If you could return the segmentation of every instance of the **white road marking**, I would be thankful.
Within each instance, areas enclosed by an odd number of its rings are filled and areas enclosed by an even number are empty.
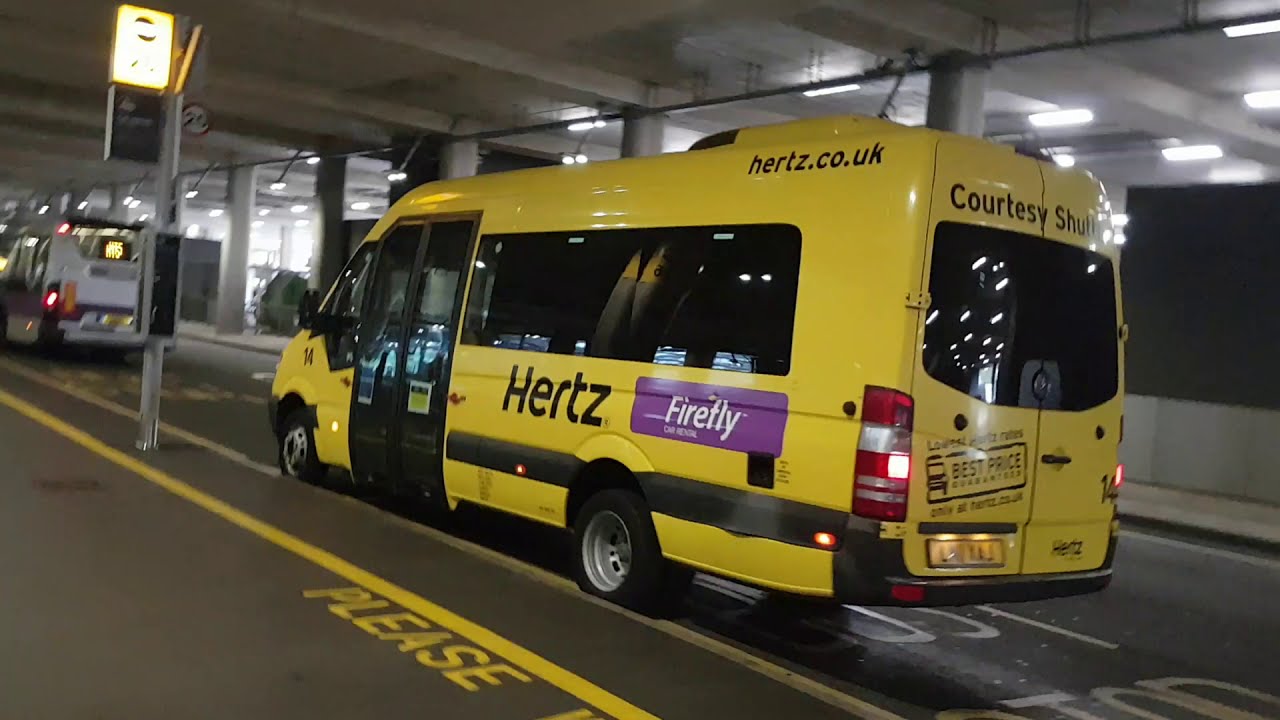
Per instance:
[[[1130,530],[1122,530],[1121,534],[1126,537],[1164,546],[1233,561],[1252,565],[1266,569],[1280,570],[1280,561],[1210,546],[1203,545]]]
[[[250,377],[255,381],[268,382],[268,383],[273,381],[276,373],[273,370],[268,372],[258,372],[252,373]]]
[[[873,627],[860,627],[859,623],[850,622],[848,627],[850,631],[869,639],[890,643],[927,643],[936,640],[936,636],[918,629],[908,623],[859,606],[845,605],[848,610],[874,619],[906,632],[886,634],[883,630]]]
[[[908,720],[901,715],[776,664],[762,657],[670,621],[649,618],[583,592],[569,579],[512,557],[421,524],[408,520],[349,496],[329,494],[330,496],[471,556],[496,564],[541,584],[620,615],[727,660],[794,689],[862,720]],[[12,361],[0,358],[0,366],[26,378],[118,415],[137,420],[138,414],[128,408],[60,382],[53,381]],[[177,427],[162,423],[161,431],[208,450],[246,468],[271,477],[280,477],[279,469],[252,460],[242,453]],[[298,483],[299,487],[316,492],[327,492],[320,488]]]
[[[980,639],[988,639],[1000,636],[999,630],[991,626],[951,612],[932,608],[913,608],[917,612],[949,618],[958,623],[974,629],[970,631],[950,633],[957,637]]]
[[[1094,637],[1062,628],[1057,626],[1018,615],[986,605],[979,605],[978,608],[992,615],[1018,622],[1080,641],[1086,643],[1112,650],[1118,649],[1120,645]]]
[[[1060,692],[1001,701],[1001,704],[1007,707],[1015,709],[1034,707],[1040,707],[1065,703],[1074,700],[1074,696]]]

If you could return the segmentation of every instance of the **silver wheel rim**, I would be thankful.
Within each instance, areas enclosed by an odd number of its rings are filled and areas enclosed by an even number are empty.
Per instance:
[[[611,592],[619,588],[625,581],[630,570],[632,559],[631,541],[626,526],[618,515],[607,510],[592,517],[584,534],[582,546],[582,561],[589,581],[602,592]]]
[[[298,477],[302,469],[305,465],[308,452],[308,439],[306,429],[300,426],[293,426],[284,436],[281,449],[286,471],[291,476]]]

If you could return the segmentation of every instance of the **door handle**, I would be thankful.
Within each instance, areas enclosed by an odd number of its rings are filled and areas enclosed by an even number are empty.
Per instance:
[[[1064,455],[1046,454],[1041,457],[1041,463],[1052,465],[1066,465],[1072,463],[1072,458]]]

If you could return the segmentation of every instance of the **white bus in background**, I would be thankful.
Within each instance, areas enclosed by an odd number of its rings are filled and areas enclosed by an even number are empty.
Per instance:
[[[138,307],[140,299],[142,226],[78,218],[39,218],[22,223],[9,222],[0,240],[0,342],[39,347],[82,346],[122,355],[142,348],[143,340],[138,330]]]

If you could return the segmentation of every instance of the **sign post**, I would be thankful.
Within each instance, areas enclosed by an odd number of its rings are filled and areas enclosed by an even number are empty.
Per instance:
[[[144,358],[141,383],[140,426],[136,447],[146,452],[158,446],[161,389],[164,353],[173,328],[156,328],[156,305],[157,259],[162,237],[172,241],[178,220],[175,191],[182,130],[183,91],[203,30],[196,25],[185,48],[180,44],[177,19],[171,14],[129,5],[118,6],[111,62],[112,110],[107,131],[107,157],[148,160],[156,148],[156,220],[144,235],[140,308],[140,331],[144,337]],[[158,105],[159,121],[130,123],[135,108]],[[126,127],[139,130],[125,142],[114,142]],[[163,263],[167,270],[174,271],[173,263]],[[112,152],[128,148],[130,152]]]

